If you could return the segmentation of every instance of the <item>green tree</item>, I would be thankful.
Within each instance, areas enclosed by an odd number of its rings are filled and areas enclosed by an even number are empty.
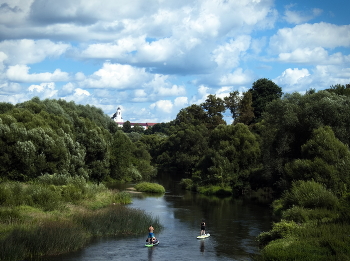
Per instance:
[[[313,180],[322,184],[326,185],[327,188],[332,190],[336,194],[341,194],[346,192],[350,187],[350,152],[348,146],[344,144],[336,138],[333,131],[328,125],[314,130],[311,139],[306,142],[302,147],[302,158],[286,164],[286,173],[291,181],[298,180]]]
[[[225,105],[224,101],[220,98],[216,97],[216,95],[208,95],[208,96],[205,102],[201,104],[201,106],[206,112],[207,117],[206,122],[207,128],[211,130],[215,128],[217,126],[221,124],[226,124],[224,120],[223,119],[223,114],[222,114],[225,110]]]
[[[110,169],[111,167],[110,176],[115,179],[129,181],[133,179],[131,169],[132,169],[134,145],[128,137],[121,131],[117,131],[114,135],[111,145],[110,154]]]
[[[230,110],[234,122],[239,115],[239,105],[241,101],[241,98],[238,91],[233,91],[235,92],[230,92],[229,96],[224,98],[225,107]]]
[[[244,92],[243,95],[242,99],[239,101],[238,106],[238,117],[235,118],[234,124],[241,123],[248,125],[252,122],[255,116],[254,115],[254,110],[252,106],[252,96],[251,92]]]
[[[157,159],[157,163],[159,163],[162,168],[173,171],[177,173],[182,176],[190,177],[195,170],[196,165],[202,156],[206,153],[207,147],[208,132],[207,128],[203,125],[196,126],[183,123],[179,124],[181,125],[177,125],[176,130],[166,139],[162,142],[160,150],[160,154]]]
[[[263,169],[261,176],[269,186],[280,192],[289,188],[290,184],[287,179],[284,166],[288,163],[302,158],[302,154],[301,147],[311,138],[313,130],[325,126],[331,126],[336,138],[345,144],[349,146],[350,140],[348,129],[350,125],[350,119],[348,116],[350,113],[350,97],[342,96],[330,93],[326,91],[319,91],[319,92],[303,95],[298,93],[288,94],[283,97],[283,99],[278,99],[268,104],[260,128],[260,134],[262,141],[262,151]]]
[[[126,133],[128,133],[132,132],[132,130],[131,123],[128,121],[127,121],[123,123],[122,131]]]
[[[217,182],[221,185],[230,185],[237,190],[241,190],[248,186],[249,186],[249,176],[252,170],[259,164],[260,150],[258,142],[255,135],[251,133],[246,125],[240,123],[236,125],[220,125],[214,129],[209,138],[209,146],[212,151],[205,156],[200,164],[202,172],[204,176],[203,180],[210,180],[210,182]]]
[[[282,94],[282,89],[276,84],[272,81],[268,79],[264,78],[261,78],[254,82],[251,89],[249,89],[249,93],[250,91],[252,95],[252,105],[254,109],[255,119],[257,121],[259,121],[262,115],[262,114],[265,110],[267,104],[273,100],[281,98]]]

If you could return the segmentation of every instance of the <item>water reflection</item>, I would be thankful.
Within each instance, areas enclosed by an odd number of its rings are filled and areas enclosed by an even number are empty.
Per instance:
[[[200,245],[200,252],[204,252],[205,250],[205,244],[204,240],[201,240]]]

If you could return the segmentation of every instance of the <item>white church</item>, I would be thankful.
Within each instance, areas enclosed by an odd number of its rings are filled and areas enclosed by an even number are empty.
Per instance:
[[[115,112],[111,118],[112,119],[118,124],[118,127],[123,127],[124,122],[122,116],[121,108],[119,107],[118,106],[116,113]],[[146,129],[148,129],[148,127],[153,126],[158,123],[130,123],[130,124],[132,127],[136,125],[138,125],[144,127]]]

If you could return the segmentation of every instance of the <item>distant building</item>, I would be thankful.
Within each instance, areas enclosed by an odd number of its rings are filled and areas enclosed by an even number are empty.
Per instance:
[[[118,127],[123,127],[124,122],[122,116],[121,109],[122,108],[118,107],[116,113],[115,112],[111,118],[112,119],[118,124]],[[145,129],[149,129],[147,128],[153,126],[158,123],[130,123],[130,124],[132,127],[136,125],[138,125],[144,127]]]

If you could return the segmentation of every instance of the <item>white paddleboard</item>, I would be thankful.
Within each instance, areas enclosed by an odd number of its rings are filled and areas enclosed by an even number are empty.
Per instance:
[[[210,234],[208,233],[203,235],[197,236],[197,239],[202,239],[210,237]]]

